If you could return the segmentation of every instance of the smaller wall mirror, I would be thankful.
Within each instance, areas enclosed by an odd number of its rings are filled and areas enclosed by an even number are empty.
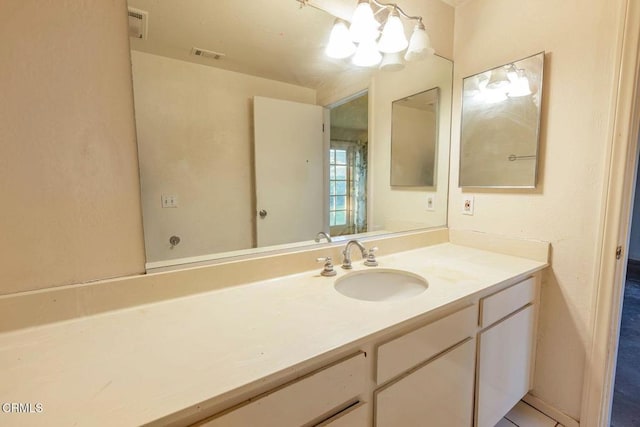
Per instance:
[[[544,52],[463,79],[463,89],[459,186],[464,187],[507,188],[535,188],[537,181],[538,148],[543,75]]]
[[[392,102],[391,169],[391,186],[435,187],[438,130],[439,88],[433,88]]]

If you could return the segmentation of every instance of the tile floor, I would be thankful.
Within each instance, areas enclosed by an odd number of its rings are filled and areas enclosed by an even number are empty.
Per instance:
[[[616,373],[611,423],[611,427],[640,427],[640,272],[630,264],[628,271],[624,297]]]
[[[521,400],[495,427],[563,427],[562,425],[551,418],[540,412],[531,406]]]

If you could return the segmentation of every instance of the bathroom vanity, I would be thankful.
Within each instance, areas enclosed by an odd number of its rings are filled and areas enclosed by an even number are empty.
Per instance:
[[[351,273],[337,267],[336,277],[322,277],[317,269],[104,312],[0,333],[0,396],[11,401],[42,403],[44,412],[36,414],[2,414],[26,425],[39,425],[46,419],[48,425],[117,425],[282,426],[286,425],[377,426],[416,425],[412,420],[425,420],[419,425],[492,426],[531,388],[541,271],[548,263],[538,255],[528,259],[523,250],[509,250],[514,256],[460,244],[452,236],[451,241],[379,256],[379,267],[366,267],[356,258]],[[395,269],[426,279],[428,286],[424,292],[397,301],[367,301],[344,296],[335,289],[335,282],[348,275],[378,269]],[[156,280],[182,280],[177,272],[157,274]],[[546,254],[547,243],[535,242],[536,252]],[[324,249],[295,255],[316,255]],[[83,298],[76,296],[76,304],[83,305]]]

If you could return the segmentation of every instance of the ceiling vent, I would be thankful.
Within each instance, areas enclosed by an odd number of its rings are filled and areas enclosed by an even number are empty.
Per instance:
[[[211,59],[218,60],[225,56],[225,54],[223,53],[216,52],[202,49],[194,47],[191,52],[192,55]]]
[[[136,8],[128,7],[128,13],[129,35],[131,37],[145,40],[147,39],[148,19],[148,12]]]

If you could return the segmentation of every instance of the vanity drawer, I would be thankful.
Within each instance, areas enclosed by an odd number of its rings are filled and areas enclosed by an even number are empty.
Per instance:
[[[363,402],[357,404],[344,410],[327,420],[317,425],[316,427],[368,427],[369,425],[368,415],[369,405]]]
[[[453,346],[469,337],[474,336],[477,320],[477,305],[472,305],[455,313],[413,331],[379,346],[377,350],[378,361],[377,366],[377,383],[381,384]]]
[[[224,413],[197,425],[211,427],[211,426],[242,427],[257,425],[264,427],[279,427],[287,425],[303,425],[323,416],[331,416],[331,411],[352,400],[356,400],[357,396],[365,391],[366,371],[367,361],[364,353],[360,352],[348,358],[266,393]]]
[[[485,327],[494,323],[529,303],[534,301],[536,292],[536,283],[534,278],[529,278],[510,287],[496,293],[481,300],[480,305],[480,326]]]

